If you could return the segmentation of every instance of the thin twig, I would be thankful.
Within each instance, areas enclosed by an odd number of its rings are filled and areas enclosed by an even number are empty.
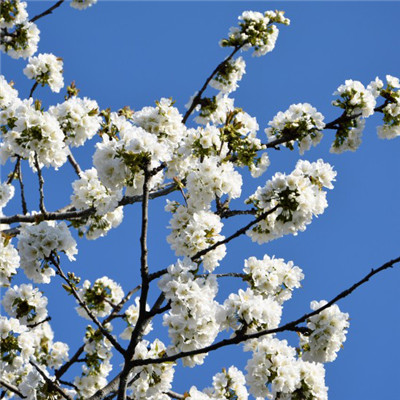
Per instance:
[[[35,368],[43,378],[49,386],[56,390],[61,396],[68,400],[72,400],[74,399],[67,394],[54,382],[48,377],[45,373],[34,361],[30,360],[30,364],[34,366]]]
[[[0,386],[2,386],[8,390],[16,394],[23,399],[27,397],[25,396],[20,392],[18,388],[11,384],[7,382],[0,378]]]
[[[171,390],[168,391],[164,393],[166,394],[173,399],[182,400],[184,400],[186,397],[185,396],[175,392]]]
[[[32,98],[34,92],[38,85],[38,83],[36,80],[32,87],[29,94],[29,98]]]
[[[43,319],[43,320],[33,324],[28,324],[27,327],[30,328],[34,328],[42,324],[51,320],[51,318],[49,315],[47,318]]]
[[[72,166],[74,170],[78,176],[79,178],[82,171],[78,163],[73,156],[71,150],[69,154],[67,157],[69,162]]]
[[[127,368],[130,359],[133,355],[138,342],[142,336],[144,331],[144,324],[150,319],[147,315],[146,308],[148,293],[150,285],[149,279],[148,256],[147,238],[148,232],[148,217],[149,195],[149,188],[151,177],[151,172],[149,169],[149,163],[146,163],[144,170],[143,196],[142,207],[142,217],[140,243],[141,253],[140,259],[141,289],[138,320],[131,336],[130,342],[127,349],[126,354],[124,367],[121,374],[118,391],[118,400],[126,400],[126,392],[128,377],[131,369]]]
[[[192,103],[185,114],[182,120],[182,123],[185,124],[187,120],[193,111],[200,102],[202,94],[203,94],[207,87],[209,83],[218,72],[218,71],[226,65],[241,48],[244,45],[240,45],[242,46],[235,47],[231,54],[217,66],[211,74],[206,80],[202,87],[193,99]]]
[[[46,215],[46,211],[44,203],[44,180],[41,169],[39,163],[37,154],[35,153],[34,157],[34,161],[38,176],[39,186],[39,192],[40,198],[39,203],[39,207],[42,214]]]
[[[52,263],[56,268],[58,273],[67,284],[71,292],[78,302],[79,305],[83,308],[90,318],[97,326],[103,335],[110,341],[117,351],[124,355],[125,355],[125,351],[122,347],[109,332],[105,329],[103,325],[91,311],[83,300],[82,301],[74,286],[67,277],[64,273],[54,256],[51,255],[49,258]]]
[[[79,360],[79,356],[84,352],[84,349],[85,345],[82,345],[76,352],[73,357],[57,370],[55,372],[55,376],[57,379],[61,378],[61,376],[65,374],[70,367]]]
[[[22,211],[25,216],[28,212],[27,204],[25,196],[25,192],[22,175],[22,171],[21,166],[20,157],[18,157],[18,169],[17,174],[20,187],[20,191],[21,201]]]
[[[131,368],[152,364],[159,364],[167,362],[172,362],[182,358],[207,353],[232,344],[238,344],[251,339],[255,339],[267,335],[287,331],[301,331],[305,328],[297,326],[311,317],[320,313],[342,299],[349,295],[360,286],[368,281],[372,277],[385,269],[392,268],[393,265],[400,262],[400,257],[399,257],[384,264],[380,267],[376,269],[372,269],[366,276],[359,281],[340,293],[323,306],[303,316],[280,327],[249,334],[244,334],[235,336],[229,339],[225,339],[212,345],[200,349],[179,353],[174,355],[156,359],[132,360],[131,363]]]
[[[245,226],[238,230],[233,234],[223,240],[219,241],[215,243],[209,247],[198,252],[193,256],[191,258],[192,262],[198,259],[213,250],[219,246],[227,243],[245,233],[246,233],[249,228],[266,218],[270,214],[276,211],[279,206],[279,204],[271,209],[265,212],[260,215],[254,220]]]
[[[31,18],[29,22],[34,22],[43,17],[50,14],[64,2],[64,0],[59,0],[59,1],[49,8],[40,14],[37,15],[32,18]]]
[[[44,220],[68,220],[73,219],[86,218],[96,213],[96,209],[93,207],[77,211],[72,207],[66,211],[60,211],[41,213],[33,215],[15,215],[7,217],[0,217],[0,224],[6,224],[26,222],[27,223],[33,223]],[[164,196],[177,190],[178,188],[175,182],[166,184],[164,187],[149,193],[149,199],[153,199]],[[143,197],[141,194],[136,196],[126,196],[122,198],[118,205],[119,206],[123,206],[136,203],[142,201]]]
[[[17,156],[17,160],[12,173],[10,173],[6,182],[7,184],[11,184],[13,180],[17,178],[18,174],[18,170],[20,163],[20,156]]]

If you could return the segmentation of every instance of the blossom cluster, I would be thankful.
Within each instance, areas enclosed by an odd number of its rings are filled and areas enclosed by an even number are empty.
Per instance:
[[[238,86],[237,82],[241,80],[243,75],[245,72],[246,65],[244,59],[240,57],[234,60],[230,60],[223,64],[223,65],[219,70],[216,76],[210,81],[210,86],[223,93],[230,93],[236,90]]]
[[[112,370],[112,366],[110,360],[112,357],[112,345],[110,341],[102,335],[102,333],[89,325],[86,329],[84,350],[86,353],[85,362],[82,367],[82,375],[75,378],[74,383],[81,397],[86,398],[92,395],[107,384],[107,377]],[[111,324],[108,324],[104,327],[108,330],[112,329]]]
[[[65,222],[62,222],[58,224],[54,221],[43,221],[36,225],[25,225],[21,227],[18,237],[18,249],[20,257],[20,265],[27,277],[37,283],[49,283],[52,276],[55,276],[55,271],[50,266],[48,262],[50,257],[53,253],[64,252],[70,261],[76,260],[74,257],[77,252],[76,243],[71,234]]]
[[[0,41],[0,50],[8,54],[13,58],[26,58],[34,54],[37,50],[40,32],[35,23],[29,21],[28,14],[26,10],[27,3],[19,0],[5,0],[1,2],[0,15],[0,27],[3,31]]]
[[[253,292],[262,295],[271,297],[280,304],[290,299],[292,295],[292,291],[301,286],[301,280],[305,277],[301,269],[293,264],[293,260],[285,263],[283,259],[276,258],[265,255],[262,260],[251,257],[245,260],[245,266],[243,270],[246,275],[245,279],[248,283]]]
[[[263,14],[259,12],[245,11],[238,17],[239,21],[239,27],[231,27],[230,30],[228,39],[224,39],[219,43],[223,47],[231,47],[240,48],[243,50],[247,50],[253,47],[254,51],[253,56],[262,56],[273,50],[279,33],[278,29],[274,23],[280,23],[286,25],[290,25],[290,20],[284,17],[284,13],[281,11],[268,11]]]
[[[345,118],[340,124],[330,151],[334,153],[341,153],[348,150],[353,151],[357,150],[361,143],[361,138],[365,123],[365,119],[373,114],[376,103],[374,92],[365,87],[360,81],[346,80],[344,84],[340,85],[333,94],[341,96],[331,104],[343,109],[343,114]]]
[[[292,150],[295,142],[297,142],[301,156],[305,151],[310,149],[311,145],[316,146],[322,139],[322,131],[325,125],[323,122],[324,116],[308,103],[302,104],[292,104],[286,112],[280,112],[269,122],[270,128],[264,129],[270,141],[278,139],[285,139],[284,145]]]
[[[40,54],[37,56],[29,58],[29,62],[23,71],[26,76],[30,79],[32,79],[43,86],[48,84],[50,88],[53,92],[59,93],[64,85],[64,81],[62,73],[63,63],[62,59],[57,57],[52,54]]]
[[[187,398],[197,400],[225,399],[248,400],[248,393],[245,384],[245,378],[242,372],[232,365],[228,370],[224,369],[213,377],[213,386],[205,389],[201,392],[194,386],[192,386],[188,394]]]
[[[78,292],[79,297],[86,306],[90,310],[91,314],[97,317],[107,317],[113,310],[113,306],[115,306],[121,301],[124,296],[124,293],[120,285],[116,283],[108,277],[104,277],[97,279],[92,286],[89,280],[85,280]],[[85,318],[91,320],[85,309],[80,305],[77,309],[78,314]]]
[[[136,400],[166,400],[170,398],[165,392],[171,389],[172,385],[171,385],[174,375],[174,363],[168,362],[170,363],[164,363],[142,366],[144,367],[135,367],[130,374],[133,383],[128,386],[128,391],[132,391],[131,394],[132,398]],[[138,344],[135,350],[134,359],[136,360],[152,358],[156,359],[161,357],[165,354],[167,349],[163,343],[158,338],[154,342],[142,341]]]
[[[268,181],[264,187],[258,187],[255,193],[245,201],[256,207],[258,217],[266,213],[266,217],[247,232],[254,242],[264,243],[290,233],[296,235],[298,231],[304,231],[314,216],[321,214],[327,206],[325,187],[329,189],[333,188],[332,182],[336,175],[331,166],[321,160],[311,163],[300,159],[296,165],[295,170],[290,174],[277,173]]]
[[[168,267],[168,273],[160,280],[158,285],[163,292],[167,300],[171,302],[171,310],[164,317],[164,325],[168,327],[171,344],[167,350],[167,354],[174,354],[184,351],[188,351],[198,349],[210,345],[216,337],[219,331],[219,325],[216,320],[217,303],[214,299],[218,290],[218,286],[215,277],[211,275],[206,278],[194,276],[198,266],[187,259],[183,259]],[[185,357],[182,361],[184,365],[192,367],[197,364],[202,364],[206,354],[202,354],[189,357]]]
[[[11,281],[12,276],[16,274],[18,268],[20,263],[20,257],[17,251],[10,241],[4,238],[0,237],[0,286],[8,286]]]
[[[167,205],[166,210],[174,212],[170,223],[171,234],[166,238],[177,256],[193,257],[199,252],[207,248],[224,239],[220,233],[223,226],[219,216],[208,210],[193,211],[187,207],[172,202]],[[204,269],[211,272],[217,267],[226,254],[226,249],[225,245],[220,245],[213,250],[208,252],[201,257]]]
[[[383,139],[392,139],[396,137],[400,136],[400,94],[399,90],[400,86],[399,78],[394,77],[390,75],[386,75],[387,87],[383,90],[383,82],[379,80],[378,87],[380,89],[379,93],[385,100],[385,105],[382,110],[383,114],[384,114],[383,118],[384,124],[378,127],[378,136]]]
[[[268,336],[262,339],[250,341],[245,346],[245,351],[252,351],[252,357],[248,362],[246,368],[248,373],[246,376],[246,382],[249,386],[250,392],[256,398],[293,399],[301,398],[302,399],[327,400],[327,392],[328,388],[325,385],[325,371],[322,364],[308,362],[296,358],[296,351],[294,347],[289,346],[286,340],[281,340]]]
[[[308,334],[300,334],[300,346],[303,353],[302,358],[307,361],[312,361],[324,363],[333,361],[337,358],[337,354],[346,338],[347,329],[349,326],[349,315],[340,311],[338,306],[335,304],[315,315],[308,318],[307,322],[307,326],[312,332]],[[315,301],[311,302],[311,308],[314,312],[328,303],[324,300],[319,302]]]

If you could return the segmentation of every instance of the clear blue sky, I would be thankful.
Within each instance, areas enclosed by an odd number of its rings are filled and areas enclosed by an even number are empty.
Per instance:
[[[292,103],[309,102],[324,114],[326,123],[339,116],[339,110],[330,105],[335,89],[347,79],[359,80],[366,85],[377,76],[384,78],[386,74],[400,76],[400,2],[253,2],[249,1],[223,2],[168,2],[102,1],[89,9],[79,12],[64,4],[51,15],[37,21],[41,34],[39,53],[51,52],[64,59],[64,76],[66,84],[74,80],[84,96],[97,100],[102,108],[110,107],[115,110],[129,104],[136,111],[162,97],[173,97],[181,111],[190,96],[199,89],[208,75],[227,53],[217,45],[244,10],[284,9],[292,22],[289,27],[282,27],[275,50],[261,58],[252,58],[250,53],[243,53],[247,63],[247,73],[235,95],[236,104],[258,119],[261,138],[268,122],[280,110],[285,111]],[[302,156],[312,161],[321,158],[333,164],[338,173],[335,189],[328,194],[329,208],[302,233],[259,246],[244,238],[228,246],[229,254],[218,272],[241,271],[245,257],[267,254],[293,261],[302,268],[306,276],[302,286],[284,309],[283,322],[307,312],[311,300],[329,299],[359,279],[371,269],[400,254],[400,193],[399,140],[385,141],[377,139],[376,125],[380,123],[380,115],[368,119],[361,148],[355,153],[333,155],[328,152],[334,133],[327,131],[321,145]],[[336,361],[326,366],[330,400],[397,399],[400,349],[398,345],[400,272],[398,267],[379,275],[338,305],[351,316],[348,338]],[[138,229],[139,223],[138,204],[125,209],[124,224],[105,238],[92,242],[80,239],[78,243],[79,253],[75,264],[65,264],[65,269],[72,269],[85,280],[106,275],[121,282],[126,292],[139,281]],[[45,287],[57,340],[63,340],[70,344],[71,355],[81,343],[84,321],[76,316],[73,299],[58,291],[60,282],[54,279],[54,284]],[[219,351],[200,368],[178,372],[174,390],[182,392],[194,384],[200,389],[211,384],[211,377],[224,366],[244,367],[248,355],[238,348]],[[176,260],[165,241],[169,216],[162,212],[165,198],[151,203],[150,250],[159,249],[149,257],[152,270],[163,268]],[[70,182],[76,178],[67,164],[59,175],[45,170],[48,209],[56,209],[68,203],[71,190]],[[270,151],[271,166],[260,182],[246,181],[245,197],[277,171],[291,172],[299,156],[298,151]],[[15,81],[21,96],[28,96],[31,84],[21,72],[26,62],[1,56],[1,73]],[[35,94],[48,105],[62,101],[63,95],[51,94],[48,88],[39,88]],[[89,168],[94,148],[90,145],[75,154],[83,168]],[[29,1],[28,12],[32,16],[49,6],[51,2]],[[226,234],[247,221],[246,216],[226,226]],[[221,291],[220,301],[237,283],[225,281],[232,286]],[[36,181],[28,185],[32,199],[36,194]],[[36,198],[29,206],[37,210]],[[17,210],[9,207],[7,214]],[[6,177],[7,165],[1,177]]]

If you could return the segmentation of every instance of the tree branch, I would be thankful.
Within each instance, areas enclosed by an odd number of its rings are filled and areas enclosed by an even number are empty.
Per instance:
[[[202,87],[193,99],[192,103],[185,114],[182,120],[182,123],[185,124],[187,120],[193,111],[200,102],[202,94],[203,94],[207,87],[209,83],[218,72],[219,70],[225,66],[242,47],[244,45],[240,45],[242,46],[235,47],[231,54],[217,66],[211,74],[206,80]]]
[[[38,85],[38,83],[36,80],[32,87],[29,94],[29,98],[32,98],[34,92]]]
[[[67,157],[69,162],[72,166],[78,177],[80,178],[80,174],[82,171],[79,165],[73,156],[71,150],[68,152],[70,153]]]
[[[38,176],[39,186],[39,196],[40,194],[39,206],[40,210],[43,215],[46,215],[46,211],[44,203],[44,188],[43,190],[44,184],[44,180],[41,169],[39,163],[37,154],[35,153],[34,157],[34,161]]]
[[[72,400],[74,399],[67,394],[54,382],[47,376],[44,372],[34,361],[30,360],[30,364],[35,367],[35,368],[43,378],[48,385],[54,389],[64,398],[68,400]]]
[[[182,400],[184,400],[186,397],[183,395],[177,393],[173,391],[170,390],[164,393],[166,394],[173,399]]]
[[[8,217],[0,217],[0,224],[23,223],[21,222],[30,223],[34,223],[38,221],[49,220],[68,220],[72,219],[85,218],[96,213],[96,209],[93,207],[83,210],[76,210],[72,207],[66,211],[60,211],[40,213],[33,215],[15,215]],[[164,196],[178,189],[176,183],[174,182],[165,185],[161,188],[155,191],[149,193],[149,199],[153,199]],[[143,197],[141,194],[136,196],[126,196],[122,198],[118,205],[119,206],[123,206],[136,203],[142,201]]]
[[[82,301],[74,286],[67,277],[62,270],[59,263],[58,263],[52,254],[49,258],[57,270],[57,274],[61,276],[62,278],[67,284],[71,292],[78,302],[78,303],[86,312],[90,318],[97,326],[103,335],[110,341],[117,351],[124,355],[125,355],[125,351],[122,347],[109,332],[105,329],[103,325],[91,311],[88,307],[84,301]]]
[[[280,206],[278,205],[260,215],[254,220],[242,228],[238,230],[233,234],[225,239],[215,243],[209,247],[198,252],[193,256],[191,258],[192,262],[198,259],[216,248],[221,245],[225,244],[238,237],[245,233],[251,227],[264,219],[270,214],[277,210],[277,208]]]
[[[11,384],[7,382],[0,378],[0,385],[22,398],[24,399],[27,397],[20,392],[18,388]]]
[[[145,325],[148,318],[146,311],[147,298],[150,284],[149,277],[147,240],[148,228],[148,216],[149,194],[149,186],[152,174],[149,168],[149,162],[147,162],[144,167],[143,199],[142,204],[142,217],[140,243],[141,253],[140,261],[141,286],[141,291],[139,307],[139,313],[137,322],[132,334],[125,356],[125,364],[121,374],[118,391],[118,400],[126,400],[126,394],[127,382],[130,370],[128,364],[133,355],[138,342],[143,335]]]
[[[64,2],[64,0],[59,0],[59,1],[49,8],[40,14],[37,15],[32,18],[31,18],[29,22],[34,22],[43,17],[50,14]]]
[[[400,257],[399,257],[384,264],[380,267],[376,269],[372,269],[370,273],[347,289],[340,293],[323,306],[312,312],[306,314],[296,320],[290,322],[280,327],[249,334],[242,334],[229,339],[225,339],[212,345],[200,349],[179,353],[174,355],[156,359],[132,360],[131,365],[132,368],[145,365],[153,364],[157,364],[176,361],[182,358],[210,352],[211,351],[234,344],[238,344],[251,339],[255,339],[270,334],[287,331],[300,331],[304,330],[304,327],[298,327],[298,324],[305,322],[309,318],[320,313],[334,304],[341,299],[346,297],[349,295],[360,286],[368,281],[372,277],[382,271],[393,267],[393,265],[400,262]]]

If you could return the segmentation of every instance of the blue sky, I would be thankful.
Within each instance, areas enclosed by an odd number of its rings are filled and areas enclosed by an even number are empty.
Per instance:
[[[324,114],[326,123],[336,118],[340,111],[330,105],[335,89],[347,79],[359,80],[366,85],[378,75],[383,80],[386,74],[400,76],[399,22],[400,2],[305,2],[235,1],[171,2],[101,1],[89,9],[79,12],[64,4],[51,15],[37,21],[41,34],[39,53],[51,52],[63,58],[65,83],[76,81],[82,95],[97,100],[101,107],[116,110],[128,104],[136,111],[162,97],[172,97],[182,113],[189,97],[200,88],[208,75],[227,53],[217,45],[244,10],[284,9],[292,22],[289,27],[282,26],[275,51],[261,58],[252,58],[250,52],[242,53],[247,63],[247,73],[235,94],[235,104],[257,118],[260,128],[260,137],[264,137],[263,129],[278,111],[285,111],[292,103],[309,102]],[[245,237],[228,246],[228,255],[219,271],[241,271],[245,258],[267,254],[293,261],[302,268],[306,276],[302,286],[284,309],[283,321],[288,321],[307,312],[311,300],[330,299],[366,274],[372,268],[400,255],[399,160],[400,140],[384,141],[377,138],[376,127],[380,122],[380,115],[368,119],[361,148],[357,152],[335,155],[328,153],[334,132],[327,131],[321,144],[301,157],[311,161],[321,158],[333,165],[338,172],[335,189],[328,194],[329,208],[302,233],[258,246]],[[398,314],[400,273],[398,267],[375,278],[339,304],[342,311],[349,312],[351,318],[348,338],[336,361],[326,366],[330,400],[381,399],[392,400],[396,399],[400,351],[398,345],[399,318]],[[89,280],[106,275],[121,282],[126,291],[138,283],[139,206],[126,207],[124,223],[105,238],[92,242],[79,238],[77,262],[64,266]],[[85,322],[76,316],[74,300],[59,292],[60,281],[45,287],[57,340],[64,340],[70,344],[71,354],[80,346]],[[179,371],[173,389],[181,393],[194,384],[200,389],[211,384],[211,377],[224,366],[244,367],[248,355],[238,347],[220,351],[207,359],[206,364],[198,369]],[[150,264],[153,271],[173,263],[175,259],[165,240],[169,215],[163,212],[165,198],[151,203],[150,242]],[[68,203],[74,174],[67,164],[57,174],[45,170],[48,209],[56,209]],[[246,177],[245,197],[277,171],[290,172],[299,158],[298,151],[270,151],[271,167],[259,182]],[[21,74],[26,61],[1,56],[1,73],[14,81],[22,97],[28,95],[32,83]],[[48,88],[38,88],[36,94],[47,106],[62,101],[63,95],[52,94]],[[83,168],[89,168],[94,148],[93,143],[75,153]],[[29,1],[28,12],[33,16],[49,6],[51,2]],[[37,209],[36,181],[26,184],[31,195],[31,209]],[[226,224],[226,234],[248,222],[247,216]],[[221,300],[239,285],[226,281],[221,289]],[[5,210],[8,215],[19,210],[16,205]],[[5,165],[2,179],[8,172]]]

